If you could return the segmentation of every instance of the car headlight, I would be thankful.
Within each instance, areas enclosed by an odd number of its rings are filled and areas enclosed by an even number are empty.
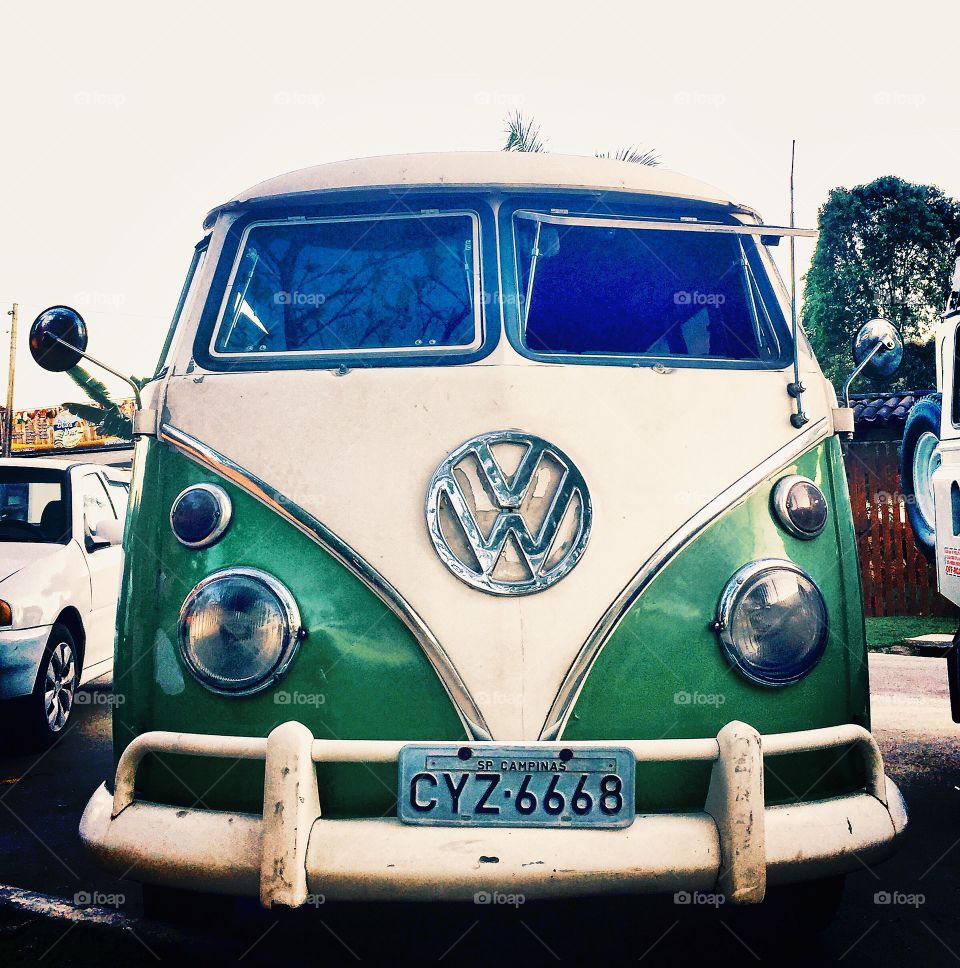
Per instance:
[[[722,593],[715,628],[728,658],[748,679],[766,686],[784,686],[797,682],[812,670],[823,656],[828,634],[828,613],[822,593],[809,575],[793,563],[785,560],[765,559],[746,564],[733,575]]]
[[[812,539],[823,531],[827,521],[827,504],[825,496],[815,483],[807,478],[797,475],[790,475],[777,482],[772,494],[773,507],[777,518],[787,532],[800,539]]]
[[[304,634],[297,605],[289,591],[269,574],[255,569],[231,568],[211,574],[197,585],[186,598],[180,612],[179,635],[181,654],[194,676],[212,692],[235,696],[248,695],[266,688],[284,674],[295,656],[300,641]]]

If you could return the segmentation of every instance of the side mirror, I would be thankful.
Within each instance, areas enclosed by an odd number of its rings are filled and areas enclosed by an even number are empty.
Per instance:
[[[78,312],[67,306],[55,306],[47,309],[37,316],[32,325],[29,336],[29,348],[35,362],[44,369],[53,372],[62,372],[77,365],[85,352],[88,340],[86,324]]]
[[[105,518],[100,520],[87,536],[87,546],[90,551],[98,548],[122,544],[123,532],[123,526],[121,522],[113,518]]]
[[[869,321],[863,325],[856,335],[853,341],[852,353],[858,368],[872,379],[880,379],[892,376],[901,364],[903,356],[903,343],[901,335],[895,326],[887,320],[878,318]]]
[[[862,373],[866,373],[871,379],[882,379],[892,376],[900,366],[903,356],[903,343],[901,335],[895,326],[887,320],[880,318],[869,320],[862,326],[854,338],[852,351],[856,366],[844,386],[844,397],[846,408],[850,406],[849,396],[851,384]]]

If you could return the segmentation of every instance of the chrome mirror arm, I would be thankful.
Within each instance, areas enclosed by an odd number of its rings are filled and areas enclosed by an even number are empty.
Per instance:
[[[142,406],[139,387],[135,383],[132,378],[124,375],[85,351],[82,351],[61,338],[56,336],[51,336],[56,342],[77,353],[82,357],[92,363],[100,367],[124,382],[132,389],[136,408],[140,410]]]

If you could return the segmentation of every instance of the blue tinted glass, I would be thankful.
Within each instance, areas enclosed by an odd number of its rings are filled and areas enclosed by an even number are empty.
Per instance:
[[[229,353],[380,350],[470,346],[476,335],[474,296],[476,267],[473,220],[467,215],[432,216],[256,225],[249,231],[216,341],[216,351]]]
[[[765,276],[747,252],[755,246],[750,238],[730,234],[657,230],[541,222],[527,218],[516,218],[521,304],[526,315],[525,344],[536,353],[668,356],[754,361],[779,359],[781,349],[774,334],[782,317]]]

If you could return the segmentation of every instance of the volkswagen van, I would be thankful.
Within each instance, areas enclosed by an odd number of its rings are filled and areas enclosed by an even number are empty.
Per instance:
[[[151,888],[255,896],[267,907],[335,899],[475,899],[495,890],[535,897],[705,891],[739,903],[760,903],[769,886],[817,882],[813,896],[832,897],[842,875],[886,857],[906,826],[906,810],[872,740],[858,560],[838,435],[853,428],[801,334],[769,249],[798,230],[763,224],[755,212],[709,185],[665,170],[604,159],[497,153],[444,153],[332,163],[271,179],[209,212],[160,365],[135,417],[136,453],[116,654],[115,778],[95,791],[82,819],[81,838],[106,867]],[[34,326],[35,355],[55,367],[86,346],[81,322],[60,317]]]

